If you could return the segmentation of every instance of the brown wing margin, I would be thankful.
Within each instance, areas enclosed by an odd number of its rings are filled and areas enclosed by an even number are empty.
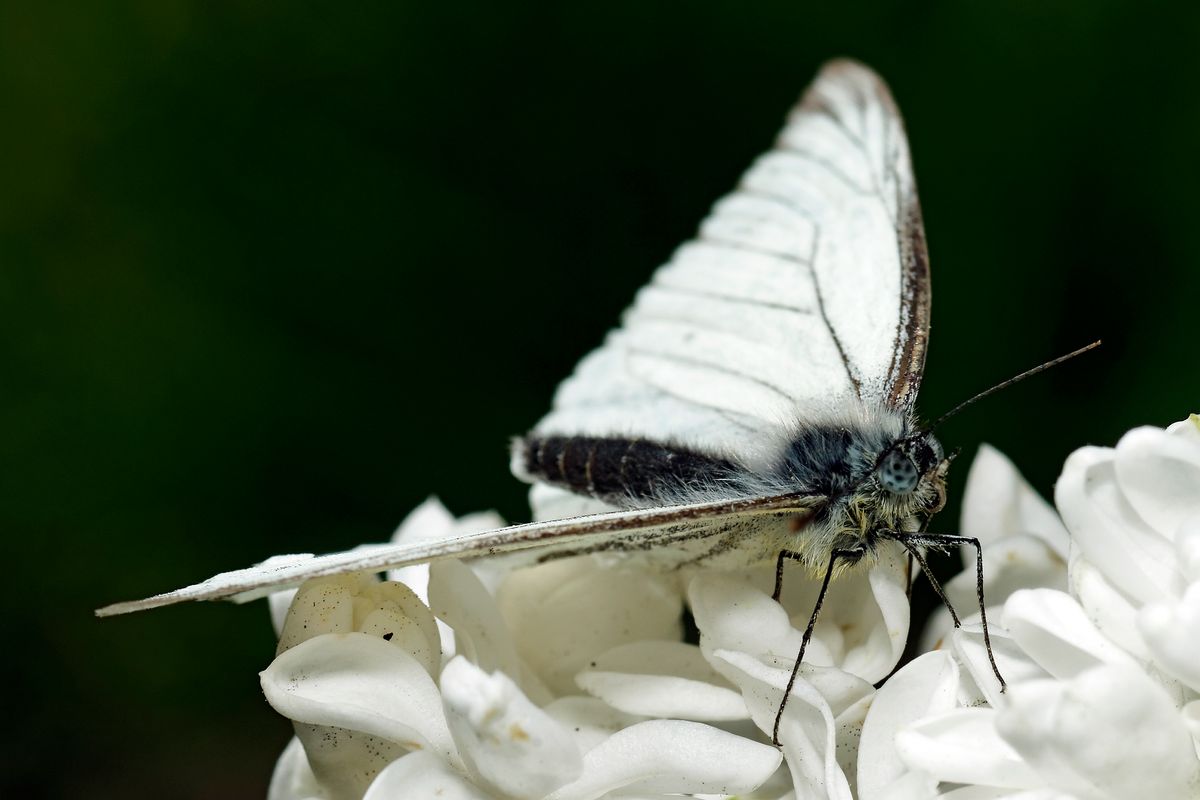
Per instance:
[[[822,84],[835,84],[849,91],[863,115],[871,105],[882,109],[885,116],[883,163],[872,163],[872,169],[890,173],[895,189],[895,225],[901,268],[899,322],[893,343],[893,357],[886,380],[886,402],[893,408],[907,412],[913,409],[921,383],[929,334],[931,298],[929,260],[922,218],[903,119],[886,83],[869,67],[850,59],[831,61],[823,67],[801,105],[815,112],[828,114],[839,126],[844,124],[819,94]],[[878,175],[880,186],[884,175]]]
[[[584,552],[594,550],[644,550],[632,532],[657,531],[656,544],[665,544],[677,539],[696,538],[696,528],[733,517],[803,512],[821,505],[827,498],[814,496],[780,495],[757,498],[606,513],[519,525],[447,539],[385,545],[313,557],[300,556],[219,575],[195,585],[142,600],[118,603],[96,610],[97,616],[106,617],[183,602],[225,599],[251,599],[297,585],[310,578],[366,571],[377,572],[409,565],[453,558],[469,558],[528,551],[527,563],[513,563],[513,567],[536,563],[540,558],[562,549]]]
[[[915,189],[910,194],[910,203],[901,205],[901,218],[897,232],[901,258],[902,278],[900,319],[904,330],[897,330],[893,359],[888,378],[888,404],[897,410],[911,411],[915,405],[923,375],[929,332],[931,297],[929,262],[922,217]]]

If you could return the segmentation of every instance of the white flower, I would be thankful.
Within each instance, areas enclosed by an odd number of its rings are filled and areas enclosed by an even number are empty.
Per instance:
[[[615,655],[598,658],[591,677],[628,696],[638,694],[598,667],[635,668],[640,646],[689,648],[678,640],[681,597],[641,575],[607,571],[610,580],[603,585],[570,565],[555,565],[542,576],[514,574],[515,581],[497,580],[497,592],[525,616],[515,631],[493,594],[471,568],[453,560],[426,567],[427,579],[409,574],[453,632],[458,655],[444,659],[433,613],[407,585],[360,575],[312,580],[296,591],[282,629],[278,656],[261,677],[268,702],[295,722],[296,738],[282,756],[272,782],[271,798],[333,798],[488,797],[581,800],[597,797],[649,797],[667,793],[747,794],[771,777],[781,761],[777,750],[761,742],[697,722],[626,713],[578,690],[550,691],[577,656],[572,649],[601,646]],[[414,513],[417,520],[446,532],[460,532],[441,508],[427,504]],[[584,638],[533,602],[535,595],[562,609],[589,633]],[[727,706],[742,705],[736,718],[746,718],[744,703],[727,685],[707,691],[724,692]],[[721,680],[714,672],[700,670],[696,684]],[[522,652],[542,655],[535,669]],[[655,693],[669,703],[672,692]],[[651,638],[671,634],[674,642]],[[408,523],[400,535],[414,535]]]
[[[1200,481],[1200,425],[1196,417],[1167,429],[1139,428],[1125,435],[1115,448],[1083,448],[1069,457],[1056,487],[1056,502],[1070,536],[1066,592],[1055,570],[1022,570],[1026,587],[988,576],[1008,599],[991,632],[997,659],[1010,687],[1002,694],[990,671],[979,630],[968,626],[950,636],[951,650],[926,653],[900,671],[879,692],[864,726],[859,762],[874,766],[859,778],[862,798],[1071,798],[1093,800],[1194,798],[1200,795]],[[973,483],[963,526],[1001,520],[999,529],[970,531],[986,541],[992,564],[1005,543],[1028,529],[1030,503],[1020,491],[992,491],[989,511]]]
[[[909,628],[902,561],[898,557],[833,585],[782,722],[783,755],[767,742],[815,597],[818,583],[799,569],[788,572],[782,604],[771,599],[773,564],[728,573],[699,569],[683,574],[653,572],[638,557],[575,557],[509,573],[483,558],[469,566],[452,560],[389,574],[405,583],[358,575],[313,580],[272,600],[280,632],[279,656],[261,675],[268,702],[295,724],[296,738],[281,757],[272,782],[271,798],[546,798],[566,800],[696,794],[714,798],[851,797],[856,778],[856,743],[874,688],[895,666]],[[499,524],[494,517],[454,519],[434,500],[415,510],[396,533],[398,540],[456,535]],[[700,632],[699,645],[685,642],[681,616],[686,603]],[[587,511],[555,502],[535,504],[541,515]]]
[[[990,620],[997,620],[1005,600],[1018,589],[1030,587],[1067,589],[1068,533],[1053,508],[1034,491],[1007,458],[990,446],[983,445],[970,466],[962,509],[961,534],[979,539],[984,549],[984,587]],[[962,548],[963,571],[944,586],[947,596],[965,623],[979,622],[975,552],[970,548]],[[947,609],[941,608],[926,626],[922,638],[922,651],[933,649],[952,631],[952,619]]]
[[[280,631],[279,656],[261,676],[269,702],[295,723],[296,738],[281,757],[270,789],[273,800],[348,798],[653,798],[683,794],[748,798],[1109,800],[1200,797],[1200,425],[1194,420],[1163,430],[1135,429],[1113,449],[1083,448],[1067,461],[1055,495],[1062,521],[998,452],[984,447],[969,474],[962,533],[982,540],[994,655],[1010,686],[1001,693],[977,622],[974,561],[946,587],[966,625],[953,631],[947,613],[930,621],[923,638],[932,648],[888,679],[908,633],[903,559],[886,557],[877,568],[834,583],[780,724],[782,755],[767,743],[818,587],[811,576],[789,570],[781,603],[771,599],[773,564],[728,571],[654,572],[635,555],[584,556],[512,572],[486,559],[404,568],[382,582],[369,575],[318,579],[271,601]],[[456,521],[432,500],[415,511],[396,534],[398,539],[450,536],[500,524],[493,514]],[[541,518],[597,510],[590,502],[543,490],[534,494]],[[680,613],[687,609],[699,630],[699,644],[686,642]]]

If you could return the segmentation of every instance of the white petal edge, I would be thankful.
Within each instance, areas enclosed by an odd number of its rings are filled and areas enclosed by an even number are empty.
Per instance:
[[[833,668],[802,667],[802,674],[793,687],[780,724],[779,738],[792,775],[798,797],[852,800],[850,783],[837,759],[837,732],[836,713],[854,704],[872,692],[871,686],[852,676]],[[755,724],[768,736],[772,732],[790,670],[768,666],[746,653],[718,649],[710,657],[714,664],[725,662],[726,669],[719,669],[739,686]],[[812,679],[828,684],[827,693],[834,697],[838,707],[836,711],[824,693],[811,683]]]
[[[1200,582],[1195,582],[1188,588],[1178,602],[1148,605],[1141,610],[1138,616],[1138,627],[1157,664],[1174,677],[1188,685],[1193,691],[1200,692]]]
[[[363,633],[325,634],[300,644],[279,655],[259,677],[268,702],[282,715],[300,723],[336,727],[375,735],[411,749],[430,749],[455,766],[461,765],[446,722],[439,692],[428,672],[413,656],[383,640]]]
[[[1123,495],[1141,518],[1165,536],[1172,537],[1183,521],[1200,517],[1200,444],[1157,428],[1141,427],[1127,432],[1117,444],[1115,458],[1116,475]]]
[[[1053,507],[1028,484],[1013,463],[996,448],[983,443],[971,464],[963,497],[961,528],[963,534],[979,539],[986,549],[991,544],[1013,534],[1032,534],[1039,538],[1065,561],[1068,553],[1068,534]],[[974,571],[974,553],[965,547],[962,553],[964,568]]]
[[[1024,761],[1011,746],[1001,739],[995,728],[995,710],[990,708],[961,708],[925,718],[898,732],[895,739],[896,750],[902,760],[910,769],[922,771],[942,782],[985,785],[1013,789],[1035,788],[1044,785],[1042,780]]]
[[[310,768],[304,748],[300,740],[294,736],[282,752],[273,771],[267,794],[267,800],[324,800],[324,795],[320,785]]]
[[[895,738],[897,732],[908,725],[931,714],[946,712],[955,708],[960,679],[958,667],[948,651],[929,652],[912,661],[890,678],[876,694],[863,726],[859,747],[857,786],[859,800],[878,800],[889,796],[896,781],[903,779],[913,784],[912,789],[925,796],[933,795],[937,782],[927,775],[912,773],[896,751]]]
[[[512,633],[519,654],[557,696],[578,692],[574,677],[600,654],[613,647],[647,639],[682,639],[681,616],[683,601],[676,576],[648,570],[632,563],[613,564],[601,569],[593,557],[585,556],[555,561],[510,573],[500,584],[495,600]]]
[[[1146,797],[1158,800],[1183,800],[1196,797],[1200,787],[1200,767],[1190,734],[1169,695],[1136,666],[1106,664],[1092,668],[1067,681],[1035,681],[1013,688],[1009,706],[996,716],[996,730],[1051,787],[1086,797],[1125,798]]]
[[[521,675],[521,666],[508,627],[496,606],[496,602],[481,580],[468,566],[457,560],[446,560],[431,564],[429,590],[432,613],[454,629],[456,650],[487,672],[498,670],[513,677]]]
[[[470,783],[459,773],[451,769],[440,759],[428,752],[413,752],[394,761],[377,776],[361,800],[421,800],[435,798],[439,800],[493,800],[490,796]]]
[[[488,674],[460,656],[449,662],[443,671],[440,682],[447,721],[464,763],[477,783],[508,797],[540,797],[579,777],[582,770],[581,755],[568,731],[529,700],[510,678],[499,672]]]
[[[1056,678],[1069,678],[1099,664],[1132,664],[1134,660],[1099,632],[1076,600],[1065,593],[1052,590],[1024,590],[1014,594],[1005,605],[1002,624],[1019,647],[1036,663]]]
[[[751,792],[769,778],[781,762],[781,755],[776,749],[701,723],[675,720],[649,720],[624,729],[614,734],[584,756],[584,771],[579,780],[549,795],[546,800],[594,800],[611,792],[627,795],[710,793],[724,795],[737,795]]]
[[[710,666],[697,646],[675,641],[641,641],[618,646],[597,656],[591,667],[576,676],[576,685],[617,709],[631,714],[659,717],[681,718],[702,721],[730,721],[750,718],[741,694],[735,690]]]
[[[1128,596],[1140,602],[1164,600],[1174,583],[1176,573],[1171,544],[1165,536],[1148,525],[1124,497],[1117,480],[1113,449],[1084,446],[1068,457],[1055,487],[1056,505],[1082,556],[1100,570],[1106,579]]]

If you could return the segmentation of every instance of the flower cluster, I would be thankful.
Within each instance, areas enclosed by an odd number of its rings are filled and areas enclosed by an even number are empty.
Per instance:
[[[991,672],[978,628],[968,625],[948,636],[939,622],[925,639],[948,638],[949,648],[929,652],[905,666],[879,691],[863,736],[863,753],[887,762],[887,792],[862,796],[1106,800],[1183,800],[1200,796],[1200,500],[1200,418],[1194,417],[1163,430],[1149,427],[1132,430],[1113,448],[1085,447],[1070,456],[1057,483],[1055,500],[1064,526],[998,453],[984,452],[972,471],[964,523],[984,541],[987,596],[1006,601],[994,607],[1002,629],[991,631],[996,657],[1010,687],[1003,694]],[[955,579],[956,596],[976,580],[973,566]]]
[[[753,798],[1054,798],[1195,797],[1200,786],[1200,426],[1193,420],[1163,430],[1135,429],[1114,449],[1085,448],[1068,460],[1056,492],[1061,519],[996,451],[984,449],[971,469],[962,532],[983,540],[992,643],[1010,689],[1002,693],[991,671],[977,616],[955,631],[946,615],[933,618],[922,639],[926,651],[890,678],[908,637],[907,563],[898,555],[834,583],[780,725],[781,754],[769,737],[819,584],[798,569],[788,573],[780,603],[771,599],[773,564],[734,571],[655,572],[635,556],[583,556],[513,571],[488,561],[446,561],[394,571],[387,579],[361,574],[315,579],[271,599],[279,637],[277,658],[261,675],[266,698],[295,725],[295,738],[278,761],[270,792],[272,800],[386,798],[653,798],[681,795]],[[396,532],[395,541],[458,535],[500,525],[493,514],[454,519],[433,499],[415,510]],[[975,605],[974,560],[945,590],[960,610]],[[566,497],[545,493],[534,502],[542,516],[569,514]],[[684,631],[690,617],[700,636]]]

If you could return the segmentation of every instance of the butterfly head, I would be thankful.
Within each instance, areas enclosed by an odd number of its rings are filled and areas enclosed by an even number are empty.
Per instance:
[[[881,454],[876,464],[875,474],[880,486],[894,495],[907,496],[917,492],[924,482],[928,482],[937,492],[938,496],[945,496],[941,490],[950,459],[945,456],[942,446],[932,434],[927,432],[917,432],[898,440]]]

